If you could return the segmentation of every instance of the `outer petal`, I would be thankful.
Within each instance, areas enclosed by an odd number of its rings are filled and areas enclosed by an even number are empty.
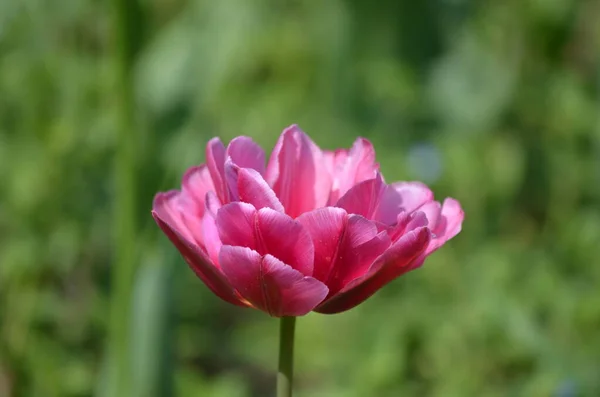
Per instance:
[[[255,170],[262,175],[265,171],[265,154],[262,148],[250,138],[245,136],[240,136],[233,139],[229,144],[226,151],[226,157],[230,157],[235,164],[242,168],[250,168]]]
[[[358,138],[354,143],[347,155],[343,156],[344,161],[341,167],[336,167],[331,191],[330,202],[334,203],[351,188],[355,185],[363,181],[370,179],[375,178],[379,169],[379,165],[375,161],[375,151],[371,142],[364,138]],[[341,156],[336,156],[338,162]]]
[[[153,212],[156,212],[158,216],[174,228],[187,240],[194,242],[197,234],[190,231],[182,215],[182,209],[185,208],[185,202],[182,206],[182,193],[176,190],[172,190],[167,192],[162,192],[155,195],[153,202]]]
[[[316,307],[327,295],[328,289],[324,284],[313,278],[305,276],[296,270],[270,255],[262,256],[258,253],[248,248],[241,247],[223,246],[220,255],[220,262],[227,277],[245,299],[255,307],[266,312],[275,317],[288,316],[301,316],[306,314]]]
[[[396,182],[391,184],[401,198],[401,206],[403,211],[411,212],[417,209],[426,203],[432,201],[434,197],[433,193],[424,183],[414,181],[412,182]]]
[[[361,303],[370,297],[378,290],[386,284],[413,268],[412,264],[420,259],[426,248],[430,240],[430,230],[426,227],[420,227],[406,234],[401,238],[388,250],[378,258],[366,275],[355,280],[350,283],[337,294],[331,297],[325,301],[314,310],[318,312],[328,314],[338,313],[349,309]]]
[[[314,247],[310,236],[300,223],[289,216],[268,208],[264,208],[258,211],[250,204],[238,202],[221,207],[217,215],[217,225],[221,240],[226,245],[247,247],[263,255],[270,254],[288,264],[293,268],[308,276],[313,274]]]
[[[444,201],[441,211],[440,219],[434,229],[432,229],[434,236],[425,253],[427,255],[429,255],[440,247],[447,241],[454,237],[461,231],[462,223],[464,219],[464,212],[461,207],[459,202],[457,200],[450,198],[444,199]]]
[[[284,130],[272,153],[266,173],[266,180],[271,186],[283,205],[287,214],[294,218],[304,213],[323,206],[327,203],[331,185],[331,177],[326,170],[326,162],[324,154],[314,142],[301,130],[294,125]]]
[[[216,190],[215,189],[209,170],[205,164],[198,166],[189,168],[184,175],[182,181],[182,193],[196,204],[196,214],[201,217],[203,215],[205,206],[204,202],[207,192]]]
[[[162,219],[160,217],[157,212],[153,210],[152,215],[159,226],[180,252],[190,267],[215,295],[230,303],[241,306],[247,306],[247,304],[241,300],[234,289],[219,269],[214,266],[204,252],[198,247],[188,241],[172,226]]]
[[[324,282],[329,287],[330,295],[340,290],[349,282],[365,274],[375,259],[389,247],[390,239],[385,231],[379,233],[374,223],[358,215],[347,215],[344,210],[328,207],[305,214],[298,218],[312,236],[315,247],[315,277]]]
[[[283,206],[276,196],[274,192],[258,172],[252,169],[247,169],[243,168],[239,170],[237,184],[240,200],[252,204],[256,209],[267,208],[271,208],[280,212],[284,212]]]

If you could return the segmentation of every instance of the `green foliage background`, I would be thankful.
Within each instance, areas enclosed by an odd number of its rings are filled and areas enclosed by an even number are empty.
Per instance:
[[[140,49],[133,58],[134,130],[124,129],[122,88],[114,49],[119,45],[111,3],[97,0],[1,0],[0,11],[0,396],[71,397],[120,395],[146,397],[183,396],[243,397],[272,395],[279,324],[262,313],[231,307],[219,301],[196,279],[149,217],[153,193],[177,187],[183,170],[204,160],[204,143],[213,136],[249,135],[270,149],[283,127],[296,122],[324,148],[348,147],[358,134],[373,140],[387,180],[425,180],[439,197],[458,197],[467,213],[462,233],[428,260],[424,267],[395,281],[357,309],[336,316],[310,315],[297,321],[297,396],[325,397],[404,396],[466,397],[471,396],[600,396],[600,83],[600,3],[593,0],[428,0],[418,1],[146,0],[128,20]],[[111,362],[106,358],[110,305],[131,308],[131,348],[124,356],[132,356],[131,392],[109,392]],[[111,265],[114,261],[116,227],[123,216],[135,223],[135,238],[120,243],[137,258],[130,300],[111,299]],[[135,210],[115,213],[116,179],[123,172],[133,172]],[[133,166],[113,167],[123,133],[134,134]]]

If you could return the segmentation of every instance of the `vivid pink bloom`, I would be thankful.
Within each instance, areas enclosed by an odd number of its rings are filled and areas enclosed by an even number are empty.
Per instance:
[[[248,137],[236,137],[226,148],[217,137],[209,141],[206,150],[206,164],[191,168],[183,176],[182,189],[156,194],[152,214],[159,226],[179,250],[196,275],[218,296],[230,303],[257,308],[277,317],[304,315],[313,310],[322,313],[335,313],[347,310],[361,303],[390,281],[422,265],[426,257],[459,232],[464,216],[459,202],[448,197],[443,204],[433,200],[433,194],[424,184],[417,182],[385,183],[375,160],[375,150],[367,139],[358,138],[349,150],[323,151],[296,125],[283,131],[266,166],[264,151]]]

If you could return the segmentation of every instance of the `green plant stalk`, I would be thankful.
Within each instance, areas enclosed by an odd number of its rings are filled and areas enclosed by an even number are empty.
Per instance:
[[[277,381],[277,397],[291,397],[293,388],[293,369],[294,347],[294,338],[296,317],[282,317],[280,321],[280,335],[279,358]]]
[[[136,167],[135,151],[137,139],[136,133],[134,93],[132,75],[134,60],[140,45],[140,33],[138,27],[140,18],[139,5],[135,0],[112,0],[113,12],[112,25],[114,29],[114,65],[115,75],[113,97],[117,105],[117,143],[114,167],[116,188],[114,206],[113,230],[115,251],[112,266],[110,319],[108,341],[108,382],[107,397],[130,396],[131,386],[131,358],[130,349],[132,293],[137,262],[135,249],[136,233],[136,217],[135,213],[136,183],[135,171]]]

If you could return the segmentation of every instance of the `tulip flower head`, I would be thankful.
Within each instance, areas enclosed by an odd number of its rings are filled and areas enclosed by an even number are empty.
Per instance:
[[[364,138],[358,138],[350,149],[323,151],[297,126],[293,125],[283,131],[267,163],[264,151],[248,137],[241,136],[232,140],[226,148],[217,137],[209,141],[206,150],[206,163],[189,169],[184,175],[181,189],[158,193],[154,200],[152,214],[158,225],[178,249],[190,267],[213,293],[232,304],[260,309],[275,317],[304,315],[312,311],[329,314],[345,311],[363,302],[386,284],[407,272],[420,267],[428,256],[461,231],[464,214],[458,201],[448,197],[442,204],[435,200],[430,189],[420,182],[398,182],[387,184],[380,172],[372,144]]]

